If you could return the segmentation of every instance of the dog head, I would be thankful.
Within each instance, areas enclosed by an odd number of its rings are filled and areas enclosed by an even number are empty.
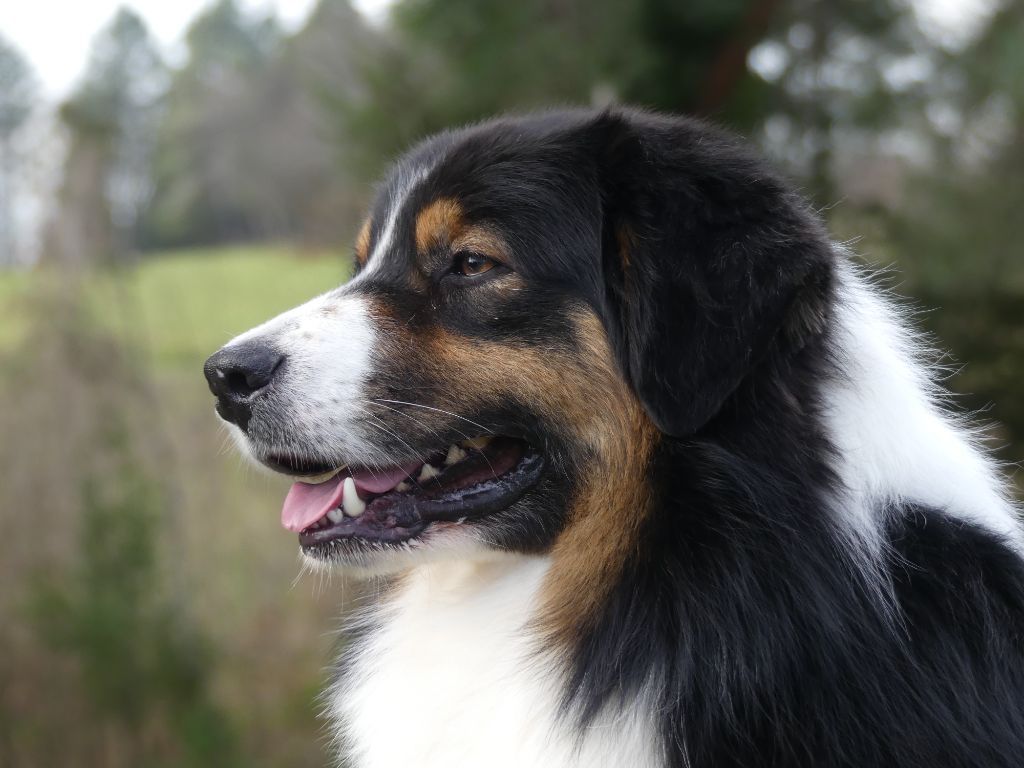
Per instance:
[[[772,350],[797,347],[820,323],[831,260],[827,239],[803,203],[736,141],[698,122],[622,110],[610,112],[569,111],[503,119],[430,138],[401,159],[386,180],[357,239],[355,276],[346,284],[237,337],[208,360],[205,371],[221,414],[251,458],[297,479],[284,504],[283,524],[296,532],[307,557],[377,571],[399,568],[421,557],[545,551],[557,546],[597,560],[626,540],[653,496],[648,468],[659,444],[706,434],[740,385]]]

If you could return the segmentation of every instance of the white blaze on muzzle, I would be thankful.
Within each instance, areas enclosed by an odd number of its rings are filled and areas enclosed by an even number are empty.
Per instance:
[[[285,357],[272,384],[253,398],[249,440],[257,454],[305,446],[323,454],[366,455],[368,440],[364,432],[364,386],[372,371],[377,332],[366,297],[342,287],[290,310],[238,336],[225,346],[225,351],[242,345],[265,344]]]

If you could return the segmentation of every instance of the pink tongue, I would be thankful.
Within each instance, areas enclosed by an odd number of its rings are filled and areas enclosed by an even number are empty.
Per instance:
[[[292,485],[284,501],[281,521],[283,527],[290,531],[299,532],[326,516],[329,511],[342,505],[344,479],[351,475],[357,489],[364,494],[380,494],[391,490],[420,466],[415,462],[407,465],[387,470],[360,470],[351,473],[343,472],[324,482],[316,484],[297,482]]]
[[[340,474],[322,483],[316,484],[297,482],[292,485],[284,501],[282,512],[282,524],[287,530],[299,532],[316,522],[342,502],[344,477]]]
[[[413,462],[403,466],[399,466],[386,470],[359,470],[351,474],[358,490],[373,494],[380,494],[391,490],[401,482],[415,476],[414,474],[421,466],[423,462]]]

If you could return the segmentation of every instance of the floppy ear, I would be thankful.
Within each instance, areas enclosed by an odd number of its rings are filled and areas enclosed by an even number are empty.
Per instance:
[[[809,334],[820,333],[828,310],[834,255],[823,227],[804,202],[738,142],[694,121],[637,113],[605,113],[590,126],[602,199],[602,267],[605,289],[604,319],[618,362],[655,424],[667,435],[688,436],[698,432],[716,413],[771,350],[784,354],[802,346]]]

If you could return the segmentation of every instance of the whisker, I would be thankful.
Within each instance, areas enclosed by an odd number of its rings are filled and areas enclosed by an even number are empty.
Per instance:
[[[397,409],[382,404],[388,402],[407,405],[417,407],[450,415],[479,427],[489,433],[493,434],[492,431],[481,425],[457,414],[445,410],[423,405],[401,401],[377,399],[367,401],[371,404],[386,408],[414,420],[422,426],[438,435],[439,433],[411,416]],[[482,454],[490,469],[494,477],[499,476],[486,454]],[[460,430],[456,430],[466,439],[470,439],[470,436]],[[372,418],[375,422],[380,421],[371,415],[364,410],[362,411]],[[395,437],[400,440],[394,433],[390,433]],[[407,447],[409,446],[402,441]]]
[[[438,408],[404,401],[376,398],[372,402],[381,403],[389,403],[421,408],[427,410],[442,413],[462,420],[470,424],[483,430],[489,434],[493,434],[493,431],[478,423],[456,413]]]
[[[393,412],[403,416],[411,420],[415,423],[434,434],[436,436],[440,437],[441,433],[437,430],[431,427],[415,417],[400,410],[371,400],[369,404],[388,409]],[[456,428],[456,431],[466,439],[470,439],[471,436]]]
[[[370,411],[360,405],[355,406],[362,415],[368,420],[367,423],[378,428],[378,430],[381,426]],[[377,472],[371,467],[367,466],[366,469],[375,479],[377,476]],[[390,460],[390,456],[385,458]]]
[[[398,435],[379,422],[376,418],[369,414],[366,414],[370,420],[369,423],[390,436],[397,440],[409,450],[410,454],[423,463],[427,461],[405,441]],[[411,476],[407,475],[412,479]]]
[[[379,405],[409,418],[413,418],[411,416],[397,409],[391,408],[380,403],[373,402],[372,404]],[[487,463],[494,477],[497,478],[498,474],[494,469],[493,465],[485,454],[481,453],[484,459]],[[415,419],[415,421],[431,431],[436,435],[440,436],[440,433]],[[460,430],[456,429],[465,439],[470,439],[470,436]]]

